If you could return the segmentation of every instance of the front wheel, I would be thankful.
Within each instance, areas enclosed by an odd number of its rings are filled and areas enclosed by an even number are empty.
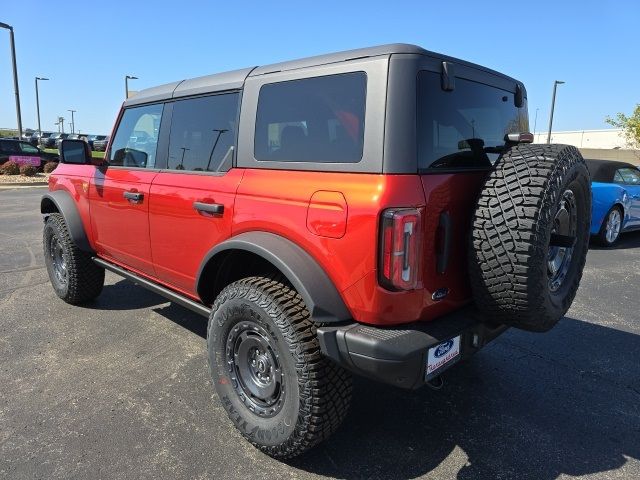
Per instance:
[[[86,302],[95,298],[101,293],[104,283],[105,271],[93,262],[90,254],[79,249],[73,241],[63,216],[59,213],[52,213],[46,219],[43,235],[43,242],[45,262],[50,280],[56,294],[64,301],[74,305]]]
[[[615,206],[607,213],[598,235],[598,241],[602,246],[609,247],[613,246],[619,238],[622,226],[622,213],[619,207]]]
[[[233,283],[226,287],[215,300],[209,322],[207,339],[210,370],[215,387],[224,407],[235,426],[246,439],[268,455],[278,458],[289,458],[299,455],[328,437],[337,429],[346,415],[351,397],[351,377],[349,373],[329,360],[321,354],[314,324],[300,295],[285,283],[262,277],[251,277]]]

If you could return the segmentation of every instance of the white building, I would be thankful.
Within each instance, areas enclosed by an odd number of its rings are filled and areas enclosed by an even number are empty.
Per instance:
[[[601,130],[556,131],[552,131],[551,138],[551,143],[569,144],[579,148],[592,149],[623,149],[627,148],[624,139],[621,135],[622,129],[603,129]],[[547,132],[537,132],[535,135],[535,143],[546,143],[547,139]]]

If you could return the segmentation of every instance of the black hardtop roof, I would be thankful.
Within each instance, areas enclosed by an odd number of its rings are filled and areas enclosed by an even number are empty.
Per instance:
[[[124,107],[128,106],[186,96],[242,88],[247,77],[329,64],[364,58],[395,54],[414,54],[432,57],[471,67],[518,82],[512,78],[493,70],[465,61],[426,50],[418,46],[409,44],[395,43],[326,54],[262,66],[253,67],[178,81],[142,90],[133,97],[124,102]]]
[[[608,183],[612,183],[616,171],[621,168],[625,168],[638,169],[635,165],[626,162],[595,159],[585,159],[592,181]]]

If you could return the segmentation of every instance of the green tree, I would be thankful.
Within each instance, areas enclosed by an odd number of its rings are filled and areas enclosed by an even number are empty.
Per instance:
[[[636,104],[635,108],[631,116],[628,116],[623,113],[617,113],[614,118],[608,116],[605,120],[606,122],[616,128],[622,129],[622,135],[625,140],[628,147],[635,150],[640,150],[640,104]]]

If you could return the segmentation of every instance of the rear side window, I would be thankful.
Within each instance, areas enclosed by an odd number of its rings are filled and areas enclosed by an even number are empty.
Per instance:
[[[640,185],[640,170],[637,170],[629,168],[622,168],[617,171],[623,179],[626,184],[636,185]]]
[[[239,93],[233,93],[205,97],[201,97],[176,101],[173,108],[169,145],[168,168],[175,170],[202,171],[226,171],[231,167],[237,127]]]
[[[420,170],[431,169],[442,169],[489,168],[495,163],[505,144],[504,134],[528,131],[528,119],[525,107],[517,108],[514,103],[514,94],[499,88],[456,77],[455,89],[451,91],[442,91],[440,74],[423,70],[418,76],[417,109],[417,120],[418,162]]]
[[[154,168],[156,160],[156,150],[163,107],[162,103],[125,109],[111,147],[108,161],[110,165],[143,168]]]
[[[256,160],[292,162],[357,163],[362,159],[363,146],[366,91],[366,74],[362,72],[351,73],[319,77],[269,84],[261,87],[259,95],[256,122],[254,153]]]

